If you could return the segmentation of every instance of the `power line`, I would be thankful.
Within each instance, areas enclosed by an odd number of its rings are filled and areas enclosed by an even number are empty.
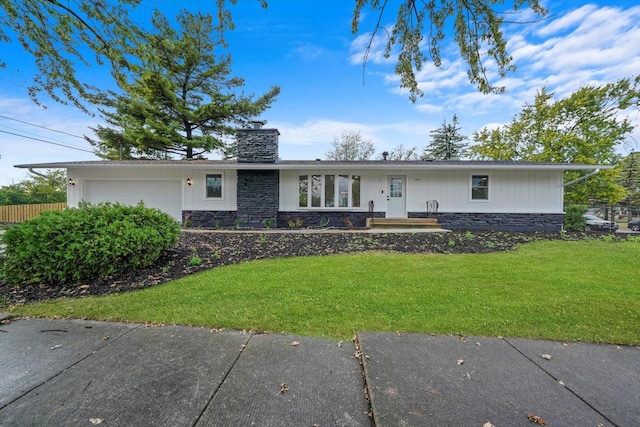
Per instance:
[[[88,150],[82,148],[76,147],[54,142],[28,136],[22,135],[15,133],[2,130],[0,130],[0,133],[4,133],[24,138],[42,142],[63,147],[77,150],[92,153],[93,155],[94,151]]]
[[[44,137],[43,135],[25,130],[24,129],[16,128],[2,124],[0,124],[0,129],[2,128],[17,132],[20,132],[20,135],[25,136],[32,135],[30,136],[40,137]],[[56,140],[50,139],[48,141],[61,144],[62,142]],[[69,143],[64,143],[72,147],[79,148],[83,148]]]
[[[3,118],[32,126],[35,127],[62,134],[78,138],[84,140],[84,137],[72,134],[66,132],[53,129],[38,125],[28,122],[9,117],[0,114],[0,118]]]

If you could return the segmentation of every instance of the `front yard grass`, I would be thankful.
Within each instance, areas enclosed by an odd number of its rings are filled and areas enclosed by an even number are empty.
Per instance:
[[[419,254],[413,255],[378,252],[343,255],[264,260],[217,268],[144,290],[105,296],[55,300],[12,308],[13,313],[20,316],[66,317],[173,324],[297,334],[348,340],[357,331],[380,331],[517,337],[542,339],[572,340],[640,345],[640,242],[572,241],[541,241],[523,245],[515,251],[485,254],[441,255]]]

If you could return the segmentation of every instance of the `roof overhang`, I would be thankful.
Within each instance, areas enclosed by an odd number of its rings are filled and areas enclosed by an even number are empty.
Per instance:
[[[18,168],[31,169],[53,169],[116,168],[181,168],[188,167],[194,169],[243,170],[324,170],[347,169],[351,171],[378,170],[481,170],[580,170],[611,169],[615,166],[603,165],[523,162],[515,161],[352,161],[281,161],[274,163],[239,163],[234,160],[147,160],[131,160],[129,161],[91,161],[61,162],[14,165]]]

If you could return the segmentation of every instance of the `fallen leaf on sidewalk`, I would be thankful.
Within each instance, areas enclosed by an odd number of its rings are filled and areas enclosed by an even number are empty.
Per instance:
[[[102,424],[103,420],[104,419],[96,418],[90,418],[89,421],[93,424],[95,425]]]
[[[279,391],[274,395],[276,396],[289,390],[289,386],[287,384],[283,383],[281,383]]]
[[[527,413],[527,419],[532,422],[536,424],[545,425],[547,424],[541,417],[537,416]]]
[[[552,358],[552,356],[548,354],[540,354],[541,357],[546,360],[551,360]]]
[[[300,343],[301,342],[295,341],[294,341],[289,345],[294,346],[298,346]]]
[[[343,341],[339,341],[337,345],[338,348],[341,348],[343,343]]]
[[[496,427],[488,421],[484,423],[483,426],[484,427]]]
[[[464,362],[464,360],[462,359],[458,359],[457,361],[457,365],[462,365]]]

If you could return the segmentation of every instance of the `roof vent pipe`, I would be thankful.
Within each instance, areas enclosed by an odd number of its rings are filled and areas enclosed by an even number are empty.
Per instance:
[[[382,152],[383,161],[387,161],[387,158],[389,154],[387,151],[383,151],[385,152]]]

